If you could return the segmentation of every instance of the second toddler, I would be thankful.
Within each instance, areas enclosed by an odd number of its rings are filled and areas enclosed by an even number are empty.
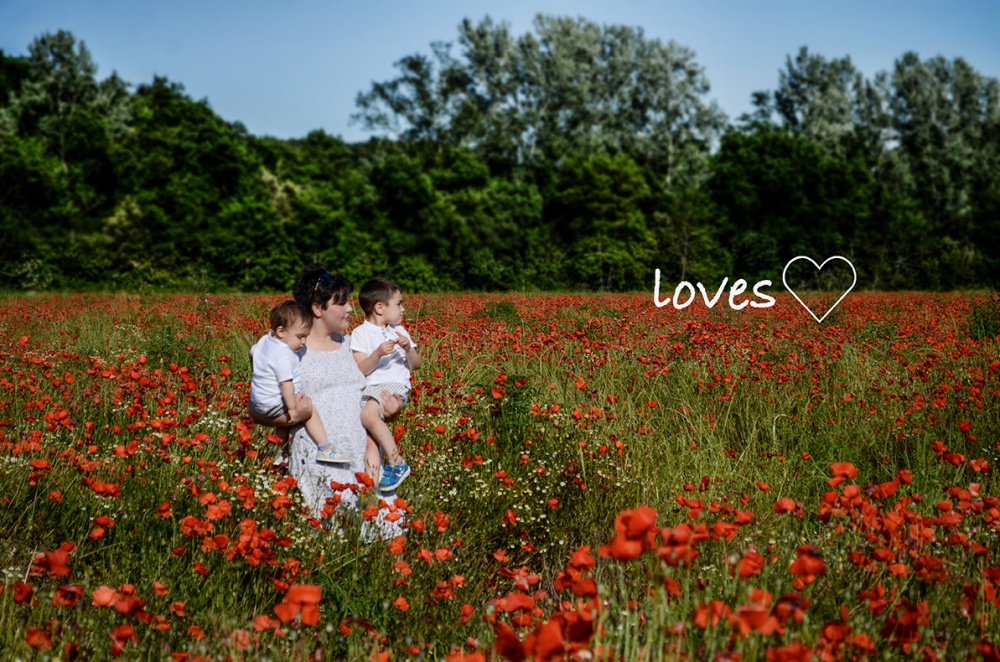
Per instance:
[[[420,368],[421,359],[409,334],[401,324],[405,310],[400,287],[391,281],[377,279],[366,282],[359,291],[359,302],[366,316],[366,321],[351,332],[351,347],[361,372],[367,376],[366,386],[362,393],[362,423],[371,436],[386,454],[388,461],[378,485],[380,490],[394,490],[409,474],[410,468],[399,456],[394,437],[384,419],[381,400],[383,391],[399,395],[404,407],[410,391],[410,371]],[[374,470],[380,466],[377,448],[371,453],[366,452],[366,462]]]
[[[297,409],[296,394],[301,392],[302,381],[297,352],[304,347],[312,325],[312,318],[303,311],[294,300],[288,300],[272,309],[270,317],[271,332],[262,336],[250,351],[253,370],[251,385],[250,409],[258,415],[270,419],[285,417],[286,425],[277,425],[276,432],[284,446],[288,439],[288,427],[296,417]],[[304,422],[305,428],[318,447],[316,461],[329,464],[350,462],[351,458],[346,454],[336,452],[329,442],[318,413],[314,412]]]

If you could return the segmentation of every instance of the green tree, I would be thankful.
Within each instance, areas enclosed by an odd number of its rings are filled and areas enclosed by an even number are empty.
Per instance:
[[[992,181],[1000,184],[1000,174],[996,168],[998,148],[995,141],[989,139],[991,129],[1000,121],[1000,86],[996,79],[983,77],[962,59],[948,60],[940,56],[923,61],[911,51],[897,61],[891,76],[892,93],[890,101],[892,128],[899,143],[898,182],[906,194],[924,205],[932,222],[946,234],[965,244],[971,237],[970,213],[973,181],[983,181],[979,173],[990,173]]]
[[[863,91],[863,77],[854,67],[849,57],[829,59],[809,52],[804,45],[794,59],[788,55],[785,67],[779,73],[778,86],[773,93],[756,97],[756,104],[776,114],[780,121],[779,125],[798,135],[818,144],[828,150],[842,153],[847,137],[852,134],[856,124],[857,95]]]
[[[0,113],[0,134],[40,134],[52,140],[56,152],[65,164],[67,139],[72,130],[69,119],[81,109],[89,109],[106,119],[105,130],[116,136],[127,130],[131,113],[127,86],[115,73],[100,83],[95,78],[97,67],[84,43],[78,43],[70,32],[61,30],[54,34],[46,33],[35,39],[28,47],[27,71],[18,89],[11,94],[9,104]]]
[[[602,154],[572,156],[567,159],[557,173],[546,214],[553,227],[552,259],[560,263],[568,279],[576,285],[602,290],[619,290],[648,286],[656,240],[647,224],[645,215],[650,196],[650,190],[640,168],[626,155],[610,156]]]
[[[0,141],[0,237],[0,281],[3,285],[26,289],[43,289],[59,284],[48,243],[58,233],[55,207],[62,196],[64,173],[58,160],[47,152],[45,141],[37,137],[8,136]]]
[[[721,212],[713,203],[709,194],[701,189],[683,189],[663,193],[658,196],[649,223],[657,244],[655,266],[661,269],[664,278],[671,277],[676,281],[702,282],[706,283],[719,282],[725,277],[732,275],[732,256],[722,245],[718,236],[718,229],[722,223]]]
[[[496,24],[488,17],[476,25],[466,18],[459,27],[460,57],[452,57],[449,44],[433,45],[434,62],[427,56],[411,56],[396,63],[403,75],[387,83],[376,83],[369,92],[359,94],[357,119],[369,130],[382,131],[408,139],[473,147],[495,170],[559,160],[569,153],[598,150],[609,154],[624,153],[668,183],[696,182],[703,173],[709,147],[724,125],[724,116],[715,104],[703,100],[710,87],[691,50],[672,41],[665,44],[645,37],[642,29],[619,26],[600,26],[585,20],[538,15],[533,32],[515,38],[505,23]]]
[[[19,90],[23,81],[28,77],[30,66],[26,58],[7,55],[0,48],[0,107],[7,105],[11,94]]]
[[[857,247],[860,231],[867,220],[870,208],[871,174],[860,159],[847,159],[825,154],[817,144],[779,128],[748,133],[733,131],[724,137],[719,152],[713,161],[713,175],[710,188],[714,202],[727,213],[722,229],[723,235],[730,238],[735,270],[743,278],[774,278],[776,268],[795,255],[851,255]],[[772,250],[776,259],[768,266],[760,256],[769,255]]]

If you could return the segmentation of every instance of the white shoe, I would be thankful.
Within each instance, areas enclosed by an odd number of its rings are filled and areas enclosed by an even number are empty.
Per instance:
[[[326,464],[343,464],[350,463],[351,459],[346,453],[337,450],[331,447],[318,449],[316,460],[318,462]]]

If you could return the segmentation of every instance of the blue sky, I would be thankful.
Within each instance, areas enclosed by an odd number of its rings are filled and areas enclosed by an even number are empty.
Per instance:
[[[530,0],[418,2],[414,0],[348,2],[341,0],[228,0],[152,2],[145,0],[0,0],[0,47],[6,54],[25,54],[33,37],[65,28],[85,42],[99,68],[100,79],[114,71],[131,84],[149,82],[155,74],[183,84],[189,96],[207,99],[214,110],[228,121],[242,121],[253,134],[292,138],[320,128],[353,142],[369,135],[348,123],[358,91],[368,90],[372,81],[393,78],[392,63],[408,53],[429,53],[431,41],[454,41],[458,24],[465,16],[477,21],[486,16],[509,22],[516,35],[529,31],[536,13],[581,16],[598,23],[642,26],[647,38],[676,41],[693,49],[711,84],[710,95],[732,119],[749,110],[752,91],[774,88],[787,56],[803,46],[830,58],[847,55],[866,76],[892,67],[894,60],[910,49],[924,58],[939,55],[964,58],[983,75],[1000,78],[999,2],[991,0],[954,0],[948,3],[919,0],[779,0],[595,1]]]

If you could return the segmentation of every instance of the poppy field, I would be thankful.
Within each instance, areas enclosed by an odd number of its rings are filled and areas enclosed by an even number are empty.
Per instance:
[[[656,308],[649,295],[406,295],[407,323],[424,360],[395,433],[412,472],[390,507],[359,473],[360,511],[346,511],[331,499],[320,520],[304,509],[294,481],[276,460],[277,438],[248,420],[249,348],[266,329],[267,311],[284,296],[53,295],[0,298],[0,649],[5,657],[25,659],[274,660],[713,660],[1000,659],[1000,328],[1000,300],[985,294],[852,293],[819,325],[787,294],[767,309]],[[383,517],[406,532],[381,539],[368,524]]]

